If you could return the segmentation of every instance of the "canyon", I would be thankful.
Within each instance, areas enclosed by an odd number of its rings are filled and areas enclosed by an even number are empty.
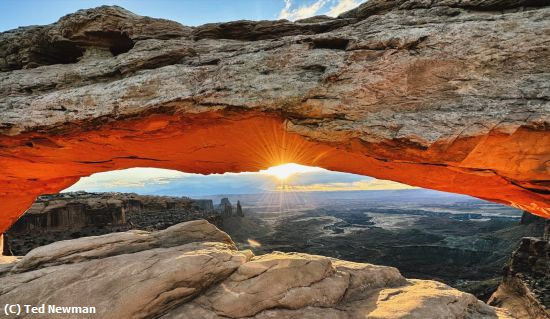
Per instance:
[[[363,263],[368,263],[395,267],[406,277],[441,281],[455,288],[473,294],[483,301],[487,301],[498,285],[502,276],[502,268],[518,246],[523,237],[542,237],[545,219],[504,206],[453,194],[442,194],[426,190],[327,192],[288,194],[281,202],[276,196],[273,201],[265,200],[266,196],[258,195],[239,196],[245,204],[245,217],[238,219],[224,219],[221,229],[230,235],[240,249],[251,249],[257,256],[275,251],[308,253]]]
[[[369,275],[374,279],[384,276],[384,270],[395,266],[404,277],[416,280],[434,280],[473,295],[481,300],[505,310],[514,318],[547,318],[550,301],[547,296],[550,288],[550,263],[548,259],[548,241],[543,234],[545,225],[550,226],[543,218],[503,206],[467,197],[424,190],[402,190],[398,191],[328,192],[294,194],[280,199],[273,198],[266,200],[266,194],[232,195],[212,196],[208,199],[193,199],[185,197],[139,195],[131,193],[88,193],[82,191],[40,196],[27,212],[7,231],[5,239],[9,254],[34,256],[37,251],[47,251],[55,256],[80,249],[79,243],[96,242],[101,235],[109,234],[117,239],[121,231],[140,232],[163,231],[171,227],[172,236],[181,236],[174,231],[190,231],[178,223],[206,218],[231,235],[235,248],[269,260],[273,256],[299,254],[303,257],[324,255],[324,258],[344,260],[356,264],[379,264]],[[187,305],[184,311],[199,311],[198,316],[209,317],[208,311]],[[431,299],[434,292],[415,286],[410,291],[419,289]],[[31,257],[5,257],[10,263]],[[115,240],[121,251],[134,249]],[[73,261],[61,258],[57,263],[66,266]],[[6,271],[5,279],[9,280],[15,273]],[[117,274],[110,278],[115,281],[125,274]],[[500,270],[506,262],[504,279]],[[315,317],[316,311],[303,311]],[[244,210],[237,197],[245,201]],[[64,248],[59,252],[54,252],[61,244]],[[102,245],[111,246],[110,242],[103,242],[97,249]],[[413,315],[405,311],[405,317]],[[27,291],[24,285],[19,290]]]

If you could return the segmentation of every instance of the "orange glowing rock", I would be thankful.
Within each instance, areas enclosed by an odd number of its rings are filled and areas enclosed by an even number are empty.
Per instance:
[[[368,155],[368,149],[357,142],[346,149],[307,140],[298,134],[286,132],[283,119],[277,117],[251,112],[240,114],[225,114],[218,111],[199,115],[157,115],[109,123],[90,130],[84,125],[67,128],[55,135],[45,135],[36,133],[0,138],[0,165],[1,171],[0,196],[3,208],[0,230],[5,230],[27,209],[38,195],[57,192],[75,183],[79,178],[97,172],[134,167],[151,167],[173,169],[186,172],[207,174],[212,173],[255,171],[283,163],[292,162],[339,171],[366,175],[422,187],[470,195],[527,210],[544,217],[550,217],[548,196],[530,191],[490,171],[438,165],[425,165],[421,163],[378,160]],[[509,149],[509,154],[514,155],[521,154],[521,149]],[[169,123],[152,130],[143,130],[157,125],[157,123]],[[532,138],[536,139],[545,138],[533,133]],[[524,142],[527,134],[521,132],[521,137]]]

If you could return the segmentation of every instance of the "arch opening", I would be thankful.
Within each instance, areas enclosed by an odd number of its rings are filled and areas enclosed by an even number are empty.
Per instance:
[[[512,208],[456,194],[439,192],[359,175],[330,171],[321,168],[288,163],[253,172],[202,175],[155,168],[135,168],[98,173],[84,178],[67,188],[59,195],[42,196],[8,233],[9,244],[18,256],[27,252],[22,250],[46,244],[53,241],[134,229],[161,230],[181,222],[196,219],[206,219],[228,233],[240,249],[251,249],[257,255],[278,251],[306,253],[397,267],[407,277],[439,280],[473,293],[485,302],[490,295],[479,289],[480,283],[500,276],[501,259],[510,255],[520,237],[532,234],[537,226],[518,226],[521,212]],[[500,249],[495,249],[494,242],[499,242]]]
[[[426,188],[468,195],[516,207],[544,217],[549,215],[548,194],[533,191],[524,183],[520,183],[491,170],[472,168],[438,160],[430,163],[379,158],[373,155],[374,146],[343,135],[341,142],[322,142],[322,135],[316,140],[309,139],[291,130],[292,123],[275,114],[223,110],[196,114],[183,113],[163,109],[115,121],[86,122],[58,127],[55,131],[23,133],[14,136],[0,135],[0,166],[2,186],[0,190],[4,211],[0,220],[0,231],[6,231],[40,194],[56,193],[76,182],[80,177],[99,172],[140,166],[171,169],[193,173],[205,174],[231,172],[256,171],[284,163],[295,163],[389,180]],[[503,135],[488,136],[478,152],[482,158],[491,146],[502,141]],[[391,145],[378,145],[376,151],[383,148],[405,154],[413,151],[414,145],[399,146]],[[507,137],[508,142],[523,139],[520,131]],[[529,177],[530,183],[536,179]],[[521,170],[529,169],[522,165]]]

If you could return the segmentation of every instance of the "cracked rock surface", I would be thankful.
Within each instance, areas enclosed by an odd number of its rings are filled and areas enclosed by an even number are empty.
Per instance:
[[[60,306],[92,306],[97,308],[96,318],[347,318],[450,318],[512,318],[500,309],[488,306],[471,295],[434,281],[404,279],[396,268],[343,261],[326,257],[295,253],[273,253],[255,257],[250,251],[238,251],[229,236],[205,221],[194,221],[176,225],[163,231],[150,233],[133,231],[59,242],[35,249],[21,259],[0,260],[2,264],[0,275],[0,305],[16,300],[22,304],[52,304]],[[30,314],[20,318],[46,318],[39,314]],[[62,318],[82,318],[80,314],[66,315]]]

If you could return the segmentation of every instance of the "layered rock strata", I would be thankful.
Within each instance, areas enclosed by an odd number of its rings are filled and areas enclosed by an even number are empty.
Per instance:
[[[33,248],[56,241],[94,235],[99,235],[119,231],[124,231],[132,229],[151,230],[164,229],[175,224],[196,219],[205,219],[221,227],[222,216],[208,207],[213,206],[211,200],[202,200],[198,201],[185,197],[140,195],[132,193],[92,193],[80,191],[40,196],[18,221],[6,232],[6,243],[13,253],[23,255]]]
[[[139,16],[118,7],[99,7],[70,14],[51,25],[19,28],[0,34],[0,198],[2,205],[0,232],[6,230],[40,194],[58,192],[90,173],[139,166],[167,168],[199,173],[254,171],[281,163],[293,162],[382,178],[428,188],[466,194],[524,209],[540,216],[550,217],[550,100],[550,50],[550,9],[548,1],[516,0],[464,1],[372,0],[337,18],[317,17],[299,21],[243,21],[188,27],[169,21]]]
[[[155,196],[130,193],[111,193],[70,192],[58,194],[40,196],[9,231],[14,234],[23,234],[35,232],[74,230],[88,226],[115,226],[130,223],[139,225],[145,223],[143,214],[149,215],[162,214],[166,215],[170,212],[177,211],[184,211],[190,216],[206,218],[207,211],[202,209],[205,203],[196,204],[195,200],[185,197]]]
[[[250,251],[238,251],[229,236],[205,221],[193,221],[176,225],[159,232],[133,231],[59,242],[35,249],[22,258],[0,259],[0,306],[16,301],[22,304],[39,305],[43,304],[74,307],[95,307],[95,318],[365,318],[511,318],[502,310],[488,306],[471,295],[434,281],[404,279],[396,268],[349,262],[320,256],[294,253],[275,253],[255,257]],[[20,318],[46,318],[39,314],[29,314]],[[81,318],[81,314],[65,314],[63,318]]]

